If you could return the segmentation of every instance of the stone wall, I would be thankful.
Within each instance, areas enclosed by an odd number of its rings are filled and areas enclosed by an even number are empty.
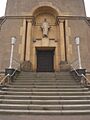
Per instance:
[[[87,15],[85,13],[84,0],[7,0],[6,16],[12,16],[10,15],[14,16],[13,15],[19,16],[24,15],[30,15],[32,14],[32,10],[37,7],[40,6],[48,6],[48,5],[52,6],[56,8],[61,12],[58,14],[63,16],[68,15],[79,16],[83,16]]]
[[[1,27],[0,34],[0,70],[4,70],[5,68],[9,66],[10,52],[11,45],[10,45],[12,36],[16,36],[17,40],[14,51],[14,57],[18,62],[22,62],[27,59],[23,59],[25,54],[28,59],[30,56],[31,62],[35,60],[36,62],[36,56],[34,59],[35,53],[36,55],[35,50],[38,44],[38,47],[46,47],[45,42],[41,45],[37,43],[37,42],[38,36],[40,40],[38,40],[40,42],[42,36],[42,31],[41,31],[39,23],[37,24],[32,24],[36,22],[32,20],[35,16],[37,21],[37,15],[40,13],[40,15],[45,14],[49,16],[48,19],[49,20],[51,14],[51,20],[50,22],[52,26],[51,27],[50,38],[53,38],[52,42],[52,46],[56,47],[56,51],[59,51],[58,54],[56,53],[56,57],[59,56],[59,57],[55,59],[58,59],[60,63],[61,56],[66,53],[67,61],[70,63],[77,58],[77,51],[76,46],[74,40],[76,36],[80,36],[81,41],[80,43],[80,47],[82,64],[83,68],[86,68],[89,72],[90,70],[90,53],[89,55],[90,47],[89,43],[90,33],[90,25],[87,21],[85,17],[86,17],[84,5],[84,1],[82,0],[33,0],[7,0],[6,16],[4,21],[2,25],[0,27]],[[63,43],[65,39],[66,41],[66,50],[64,53],[64,45]],[[53,15],[55,20],[54,24],[52,24],[53,22],[52,15]],[[56,61],[57,65],[57,68],[60,67]],[[40,36],[39,33],[39,32],[36,31],[40,31]],[[26,50],[23,49],[26,47]],[[34,39],[35,37],[35,41],[33,41]],[[50,47],[49,44],[48,47]],[[41,9],[38,8],[43,8]],[[58,19],[55,18],[57,17]],[[34,62],[33,65],[34,67]]]
[[[88,71],[90,71],[90,52],[89,54],[90,48],[90,44],[89,46],[90,40],[89,41],[90,35],[90,33],[89,35],[90,31],[90,24],[86,22],[88,21],[84,19],[80,20],[69,20],[69,27],[68,25],[70,33],[68,34],[70,34],[69,38],[69,42],[71,46],[70,50],[71,48],[71,57],[70,55],[68,59],[73,61],[74,60],[77,58],[77,48],[75,42],[75,37],[78,36],[80,37],[80,46],[81,58],[82,66],[83,68],[87,68]]]
[[[67,58],[68,62],[71,62],[77,58],[77,51],[74,39],[75,39],[76,36],[80,36],[81,41],[80,42],[81,59],[82,61],[82,67],[88,69],[86,70],[90,71],[90,52],[89,54],[90,49],[89,40],[90,36],[89,32],[90,34],[90,23],[89,25],[85,19],[70,19],[72,20],[68,19],[70,20],[66,20],[66,25],[67,23],[65,30],[66,28],[66,42],[67,54]],[[11,40],[9,39],[13,36],[16,36],[17,40],[14,51],[14,57],[17,61],[21,62],[21,58],[20,53],[21,53],[20,49],[20,45],[22,41],[21,30],[21,29],[23,25],[23,19],[12,18],[12,19],[9,18],[7,19],[6,20],[1,27],[0,34],[0,70],[4,70],[5,68],[9,66],[10,50],[10,46],[11,48],[10,44]]]
[[[21,41],[20,30],[21,25],[22,27],[22,20],[20,19],[6,19],[6,20],[1,27],[0,34],[0,70],[5,70],[3,69],[9,66],[10,53],[11,45],[11,38],[12,36],[16,36],[17,39],[14,50],[14,58],[19,61],[20,57],[19,52],[19,45]]]

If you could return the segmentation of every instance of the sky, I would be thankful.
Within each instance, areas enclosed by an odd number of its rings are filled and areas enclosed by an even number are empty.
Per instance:
[[[8,0],[0,0],[0,18],[2,15],[3,17],[5,13],[6,1]],[[90,17],[90,0],[84,0],[85,2],[86,11],[87,17]]]

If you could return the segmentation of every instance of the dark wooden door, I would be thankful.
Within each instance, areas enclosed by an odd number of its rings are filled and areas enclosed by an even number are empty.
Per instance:
[[[53,72],[54,70],[54,51],[42,51],[38,50],[37,53],[37,71],[40,72]]]

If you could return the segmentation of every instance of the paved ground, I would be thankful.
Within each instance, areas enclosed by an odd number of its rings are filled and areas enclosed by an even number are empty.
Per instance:
[[[70,115],[72,116],[68,115],[66,116],[62,115],[60,116],[56,116],[52,115],[54,116],[40,115],[34,115],[32,116],[28,115],[30,116],[26,115],[25,116],[23,115],[15,115],[17,116],[13,115],[9,116],[11,115],[0,115],[0,120],[90,120],[90,115]]]

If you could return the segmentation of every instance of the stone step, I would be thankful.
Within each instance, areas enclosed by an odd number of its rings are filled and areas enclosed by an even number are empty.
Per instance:
[[[39,80],[41,81],[35,80],[24,80],[26,81],[20,80],[15,80],[17,81],[13,81],[12,84],[18,83],[18,84],[22,83],[20,84],[24,83],[22,84],[30,83],[28,84],[32,83],[36,84],[34,83],[39,84],[39,83],[42,84],[52,84],[50,83],[55,84],[56,84],[60,83],[58,84],[63,83],[64,84],[65,83],[70,84],[68,83],[73,84],[80,84],[78,82],[70,80],[69,81],[67,80],[62,81],[64,80],[60,81],[60,80],[51,81],[53,80],[45,81]]]
[[[41,105],[58,105],[56,104],[65,105],[75,105],[86,104],[90,104],[90,100],[86,99],[87,100],[82,99],[84,100],[34,100],[26,99],[28,100],[24,99],[26,100],[14,99],[0,99],[0,103],[5,104],[32,104],[36,105],[34,104]]]
[[[21,74],[17,77],[25,77],[29,78],[27,77],[34,78],[46,78],[44,77],[49,78],[55,78],[57,76],[54,74],[50,75],[46,74],[42,75],[44,74],[40,75],[38,74],[36,75],[21,75]]]
[[[57,104],[59,105],[41,105],[27,104],[0,104],[0,109],[16,109],[19,110],[19,109],[23,110],[21,109],[26,110],[24,109],[29,110],[45,110],[43,109],[48,110],[58,110],[62,109],[62,105]]]
[[[5,91],[15,91],[28,92],[32,91],[33,92],[37,92],[35,91],[40,92],[74,92],[72,91],[77,92],[83,91],[81,92],[86,91],[88,91],[88,88],[70,88],[72,89],[68,88],[63,88],[65,89],[61,88],[63,89],[57,88],[52,88],[54,89],[50,88],[52,89],[48,88],[49,89],[45,88],[11,88],[3,87],[2,90]]]
[[[70,74],[68,75],[55,75],[56,78],[72,78],[74,77]]]
[[[47,88],[45,89],[52,88],[64,88],[62,89],[67,88],[81,88],[81,86],[79,85],[73,85],[75,84],[71,85],[47,85],[49,86],[42,85],[44,86],[36,85],[16,85],[12,84],[14,85],[9,85],[6,87],[15,88]]]
[[[51,80],[45,80],[47,79],[43,80],[39,80],[35,79],[37,80],[31,80],[33,79],[29,80],[25,79],[21,80],[20,79],[17,79],[13,81],[16,82],[44,82],[42,83],[47,82],[47,83],[51,82],[55,82],[53,83],[58,82],[75,82],[73,83],[77,82],[73,80],[55,80],[57,79]]]
[[[38,76],[42,75],[40,76],[45,75],[67,75],[65,76],[70,75],[72,74],[69,72],[23,72],[21,71],[20,75],[38,75]]]
[[[46,95],[47,96],[51,96],[64,95],[66,96],[71,95],[90,95],[90,91],[84,92],[75,92],[77,91],[73,92],[40,92],[42,91],[38,92],[40,91],[36,92],[32,91],[34,92],[25,92],[11,91],[0,91],[0,95],[39,95],[37,96],[41,95],[40,96]]]
[[[48,78],[50,77],[46,78],[45,77],[41,78],[33,77],[28,77],[24,76],[23,78],[22,76],[15,79],[18,80],[55,80],[55,78],[51,77],[53,78]]]
[[[0,114],[18,114],[42,115],[56,115],[81,114],[90,114],[90,92],[88,88],[84,88],[77,82],[76,82],[70,74],[69,72],[53,73],[39,73],[25,72],[21,72],[21,73],[15,81],[11,84],[6,86],[7,87],[2,87],[1,91],[0,92]]]
[[[52,86],[53,86],[57,85],[55,86],[59,85],[57,86],[62,85],[78,85],[78,83],[72,83],[74,82],[70,83],[66,82],[67,83],[62,82],[64,83],[60,82],[62,83],[55,83],[57,82],[53,83],[52,82],[50,83],[38,83],[40,82],[30,83],[31,82],[27,83],[29,82],[25,83],[19,82],[21,83],[14,82],[16,83],[11,83],[11,85],[30,85],[39,86],[37,85],[42,86],[47,86],[47,87],[51,85]]]
[[[11,109],[18,110],[28,110],[29,108],[29,104],[10,104],[6,103],[8,104],[0,104],[0,109],[4,109],[2,110],[6,109],[13,110]]]
[[[44,105],[30,104],[0,104],[0,109],[7,109],[11,110],[9,109],[23,110],[89,110],[90,108],[90,104],[86,104],[74,105],[59,105],[61,104],[55,105]]]
[[[71,83],[67,82],[14,82],[16,83],[12,82],[14,83],[10,83],[10,85],[31,85],[29,86],[33,85],[46,86],[51,86],[55,85],[53,86],[57,85],[55,86],[60,85],[72,85],[70,86],[75,85],[80,85],[80,83],[74,82],[69,82]]]
[[[24,114],[25,115],[29,115],[30,113],[31,115],[30,110],[20,110],[10,109],[12,110],[8,109],[0,109],[0,115],[4,115],[2,114],[7,115],[21,115],[19,114],[23,115]]]
[[[59,82],[65,81],[64,82],[66,81],[71,82],[77,82],[75,80],[71,79],[54,79],[56,78],[50,79],[40,79],[34,78],[36,79],[31,78],[33,79],[27,78],[29,79],[25,78],[21,78],[23,79],[18,78],[15,80],[13,81],[22,81],[22,82],[26,81],[30,82],[28,81],[36,82],[34,81],[39,82],[37,81],[42,82],[52,82],[50,81],[54,82],[58,81]]]
[[[22,100],[26,99],[39,100],[89,100],[90,99],[90,95],[67,95],[69,96],[62,95],[58,96],[60,95],[56,96],[57,95],[53,96],[49,96],[45,95],[47,96],[43,95],[42,96],[36,95],[0,95],[0,99],[21,99],[19,100],[24,99]]]
[[[37,75],[42,75],[40,76],[45,75],[67,75],[65,76],[70,75],[72,74],[69,72],[38,72]]]
[[[7,109],[3,110],[5,109],[0,109],[0,114],[5,114],[10,115],[8,114],[12,115],[10,114],[15,115],[16,114],[17,115],[21,115],[19,114],[24,115],[22,114],[26,115],[24,114],[29,115],[81,115],[81,114],[85,115],[89,115],[90,114],[90,110],[17,110],[11,109],[13,110]]]
[[[58,76],[62,76],[60,75],[65,76],[70,76],[72,74],[69,72],[56,72],[55,75]]]
[[[19,76],[23,76],[24,78],[24,76],[35,77],[64,77],[62,76],[68,77],[72,77],[71,74],[72,73],[63,73],[65,74],[58,73],[60,74],[56,73],[48,73],[50,74],[44,73],[39,73],[33,74],[31,73],[27,74],[23,74],[22,71],[19,75]]]
[[[72,100],[68,99],[70,100],[66,99],[67,100],[63,99],[65,100],[60,100],[60,103],[64,105],[66,104],[70,105],[71,104],[75,105],[76,103],[77,105],[80,104],[78,105],[83,104],[90,104],[90,99],[86,99],[88,98],[84,99],[80,99],[82,100],[78,99],[70,99]]]
[[[76,105],[78,104],[73,105],[67,104],[69,105],[62,105],[62,109],[65,110],[90,110],[90,104],[82,104]]]
[[[34,77],[26,76],[22,77],[24,76],[19,76],[19,77],[15,79],[20,80],[26,80],[24,79],[29,80],[56,80],[54,79],[59,80],[72,80],[74,78],[70,77]]]
[[[86,109],[84,110],[63,110],[61,111],[61,115],[90,115],[90,110]]]
[[[19,84],[22,83],[20,84],[24,83],[22,84],[30,83],[28,84],[33,83],[31,84],[35,83],[34,84],[36,83],[37,84],[41,83],[39,84],[52,84],[50,83],[55,84],[61,84],[59,83],[63,84],[61,83],[65,84],[64,83],[70,84],[68,83],[76,84],[80,84],[75,81],[66,81],[68,80],[64,81],[58,81],[60,80],[53,81],[49,80],[51,81],[40,81],[34,80],[30,80],[26,81],[28,80],[24,81],[17,80],[12,83],[16,84],[15,83]]]

